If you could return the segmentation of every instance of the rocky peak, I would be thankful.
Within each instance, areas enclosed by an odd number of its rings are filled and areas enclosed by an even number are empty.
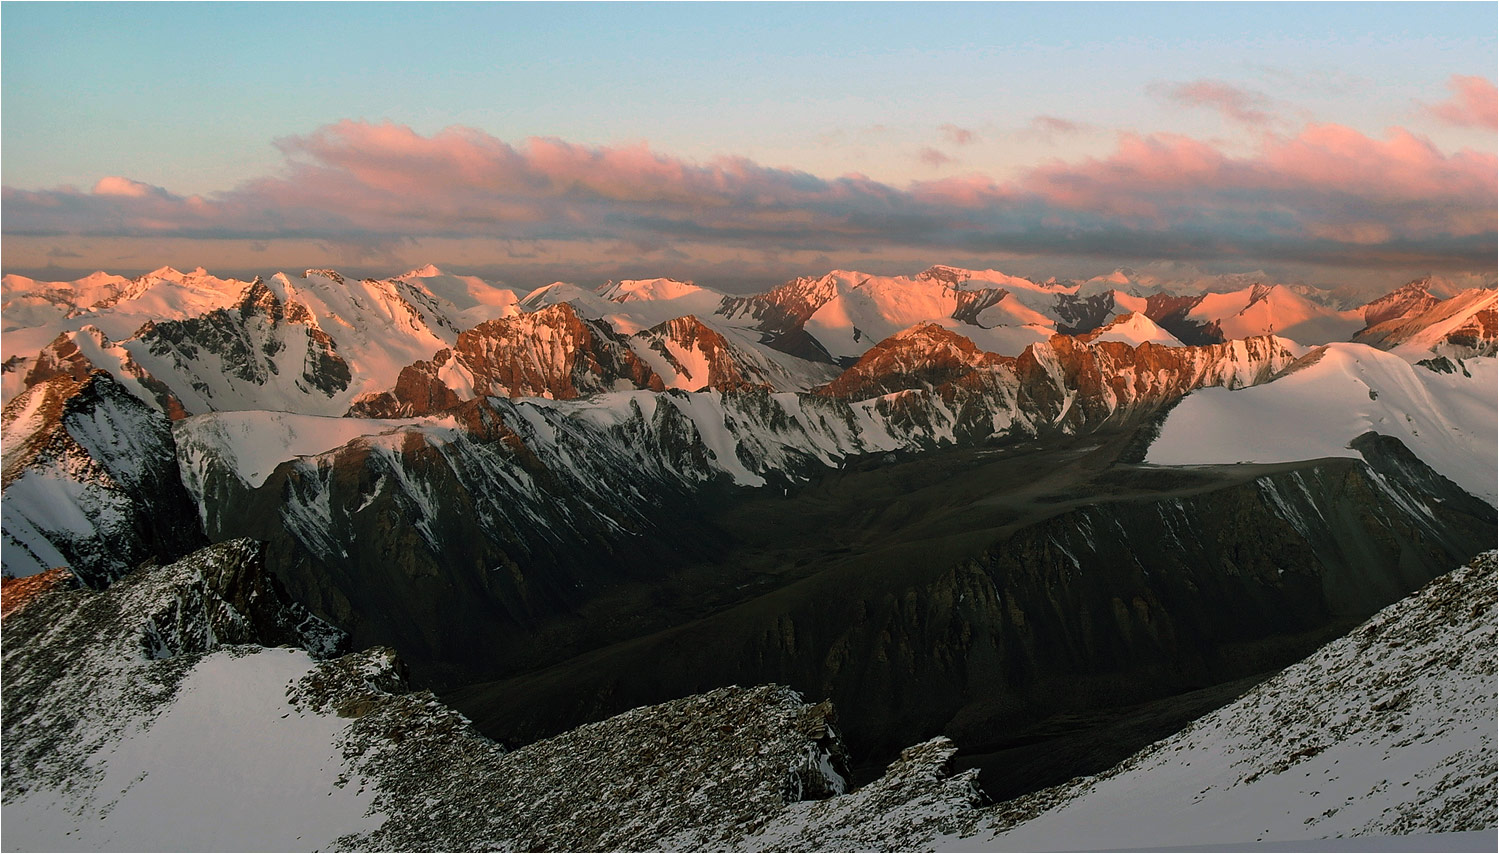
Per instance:
[[[343,276],[337,272],[331,269],[324,269],[312,268],[306,270],[301,278],[306,279],[315,276],[322,277],[340,285],[346,284]]]
[[[972,271],[945,265],[935,265],[918,274],[915,278],[919,281],[931,281],[940,282],[954,289],[961,289],[962,285],[971,280],[973,275]]]
[[[567,399],[614,389],[622,382],[629,388],[665,389],[661,379],[629,348],[628,343],[605,325],[581,318],[569,303],[558,303],[524,315],[492,320],[460,334],[454,349],[458,361],[472,376],[474,393],[511,397],[534,396]]]
[[[1381,323],[1398,318],[1416,315],[1426,311],[1438,304],[1440,300],[1429,292],[1430,276],[1408,283],[1381,297],[1366,304],[1362,309],[1366,328],[1373,327]]]
[[[77,382],[85,380],[97,367],[78,346],[75,339],[76,335],[88,333],[81,331],[77,333],[62,332],[38,354],[23,382],[29,387],[40,384],[57,377],[68,377]],[[109,341],[99,331],[98,342],[103,347],[109,346]],[[91,326],[85,328],[97,332]]]
[[[691,314],[667,321],[633,336],[659,355],[683,382],[677,386],[694,390],[707,389],[729,390],[751,387],[769,388],[771,384],[747,355],[741,352],[718,332]]]
[[[817,390],[818,394],[849,399],[866,399],[902,390],[917,388],[934,389],[976,373],[990,372],[1014,363],[1013,359],[980,350],[970,339],[936,324],[923,322],[877,344],[834,381]]]
[[[443,369],[454,360],[453,350],[445,348],[437,352],[431,360],[421,360],[403,368],[392,390],[364,394],[354,400],[347,414],[352,417],[373,418],[395,418],[418,415],[425,415],[450,409],[459,405],[462,401],[458,394],[444,382],[441,376]]]

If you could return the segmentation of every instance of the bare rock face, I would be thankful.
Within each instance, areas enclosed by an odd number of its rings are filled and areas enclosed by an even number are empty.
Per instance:
[[[622,381],[626,388],[664,389],[659,378],[608,327],[581,319],[569,304],[559,303],[524,316],[492,320],[460,335],[455,350],[457,362],[471,374],[475,396],[573,398],[592,393],[615,390]]]
[[[77,586],[76,577],[66,568],[53,568],[35,575],[18,578],[6,577],[0,580],[0,617],[4,617],[36,601],[49,591]]]
[[[1112,290],[1084,297],[1071,294],[1058,295],[1056,309],[1059,320],[1057,331],[1064,334],[1081,334],[1093,331],[1104,325],[1119,312],[1116,306],[1115,292]]]
[[[491,320],[460,334],[454,347],[437,353],[431,360],[417,362],[402,370],[393,390],[360,397],[349,413],[373,418],[429,414],[477,397],[539,397],[562,400],[622,389],[664,390],[662,379],[631,349],[627,341],[603,323],[582,319],[569,303],[557,303],[520,316]]]
[[[443,369],[455,361],[452,349],[444,349],[437,352],[431,360],[419,361],[403,368],[398,376],[396,386],[390,391],[366,394],[356,398],[347,414],[352,417],[375,418],[393,418],[434,413],[457,407],[462,401],[458,394],[445,384],[440,375]]]
[[[820,277],[800,277],[762,294],[725,298],[718,312],[731,319],[748,318],[757,321],[755,328],[764,334],[764,343],[770,347],[811,361],[833,361],[824,347],[805,331],[805,324],[821,308],[837,295],[836,280],[831,275]]]
[[[833,397],[860,400],[889,395],[876,406],[891,416],[910,421],[944,411],[955,413],[954,438],[961,442],[986,437],[1008,426],[1023,425],[1031,431],[1054,430],[1070,433],[1087,432],[1142,417],[1202,386],[1238,388],[1265,382],[1294,362],[1294,355],[1275,338],[1267,336],[1199,347],[1133,346],[1120,342],[1089,342],[1061,334],[1042,344],[1031,345],[1015,359],[984,352],[958,333],[927,323],[903,332],[874,347],[840,377],[816,392]]]
[[[1362,307],[1362,311],[1366,328],[1375,326],[1393,319],[1418,315],[1435,306],[1440,300],[1431,294],[1428,290],[1429,279],[1421,279],[1409,283],[1376,300],[1371,301]]]
[[[196,507],[179,481],[171,423],[167,417],[138,400],[108,374],[100,370],[80,383],[65,374],[34,385],[5,406],[4,504],[5,572],[12,575],[28,575],[58,566],[68,566],[86,585],[102,586],[146,560],[173,560],[204,543]]]
[[[935,324],[921,324],[889,338],[869,350],[860,360],[831,383],[818,389],[819,393],[834,397],[861,400],[910,389],[934,390],[979,373],[996,373],[1015,364],[1014,359],[982,351],[968,338]]]

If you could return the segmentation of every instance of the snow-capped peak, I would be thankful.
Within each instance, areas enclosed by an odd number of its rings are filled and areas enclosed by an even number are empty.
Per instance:
[[[1140,312],[1130,312],[1126,314],[1120,314],[1107,324],[1084,338],[1096,342],[1115,341],[1137,347],[1145,343],[1151,343],[1174,347],[1185,346],[1181,341]]]
[[[597,293],[604,298],[619,303],[639,301],[669,300],[700,293],[706,290],[691,282],[684,282],[665,277],[653,279],[610,281],[598,289]]]
[[[181,281],[184,276],[181,272],[169,265],[166,265],[155,270],[140,277],[140,280],[154,280],[165,279],[173,281]]]
[[[445,275],[447,275],[434,264],[429,263],[421,267],[410,271],[397,277],[399,279],[424,278],[428,278]]]

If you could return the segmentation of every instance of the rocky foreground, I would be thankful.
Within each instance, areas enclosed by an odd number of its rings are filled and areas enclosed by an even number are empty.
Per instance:
[[[911,747],[875,782],[849,792],[835,711],[780,687],[728,688],[640,709],[508,752],[426,692],[409,692],[395,654],[381,648],[342,656],[339,634],[291,601],[265,569],[259,545],[239,540],[209,547],[167,567],[141,569],[99,592],[54,578],[17,598],[7,586],[3,629],[4,843],[5,850],[439,849],[618,850],[753,849],[769,850],[1088,849],[1482,830],[1495,827],[1495,553],[1446,575],[1223,708],[1103,774],[989,806],[972,773],[948,774],[952,745],[940,738]]]

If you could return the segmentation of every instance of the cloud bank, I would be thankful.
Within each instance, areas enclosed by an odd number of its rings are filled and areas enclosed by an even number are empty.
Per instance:
[[[891,248],[929,250],[935,255],[991,252],[1107,258],[1228,259],[1368,267],[1389,264],[1492,269],[1495,255],[1496,157],[1472,149],[1448,154],[1411,131],[1393,127],[1380,139],[1334,123],[1310,125],[1291,135],[1262,131],[1253,154],[1232,154],[1216,143],[1165,134],[1122,133],[1109,156],[1038,165],[1004,181],[981,175],[948,177],[897,187],[854,174],[831,179],[727,156],[696,163],[641,146],[595,147],[544,137],[513,144],[472,128],[454,127],[426,136],[398,124],[344,121],[275,143],[286,158],[282,170],[215,195],[185,196],[123,177],[104,177],[92,189],[4,190],[4,233],[12,236],[335,241],[374,246],[415,239],[492,239],[510,246],[516,241],[620,241],[623,245],[667,247],[675,244],[792,252],[865,252]],[[1493,86],[1477,77],[1454,82],[1453,117],[1493,123]],[[1260,105],[1198,84],[1175,94],[1254,122]]]

